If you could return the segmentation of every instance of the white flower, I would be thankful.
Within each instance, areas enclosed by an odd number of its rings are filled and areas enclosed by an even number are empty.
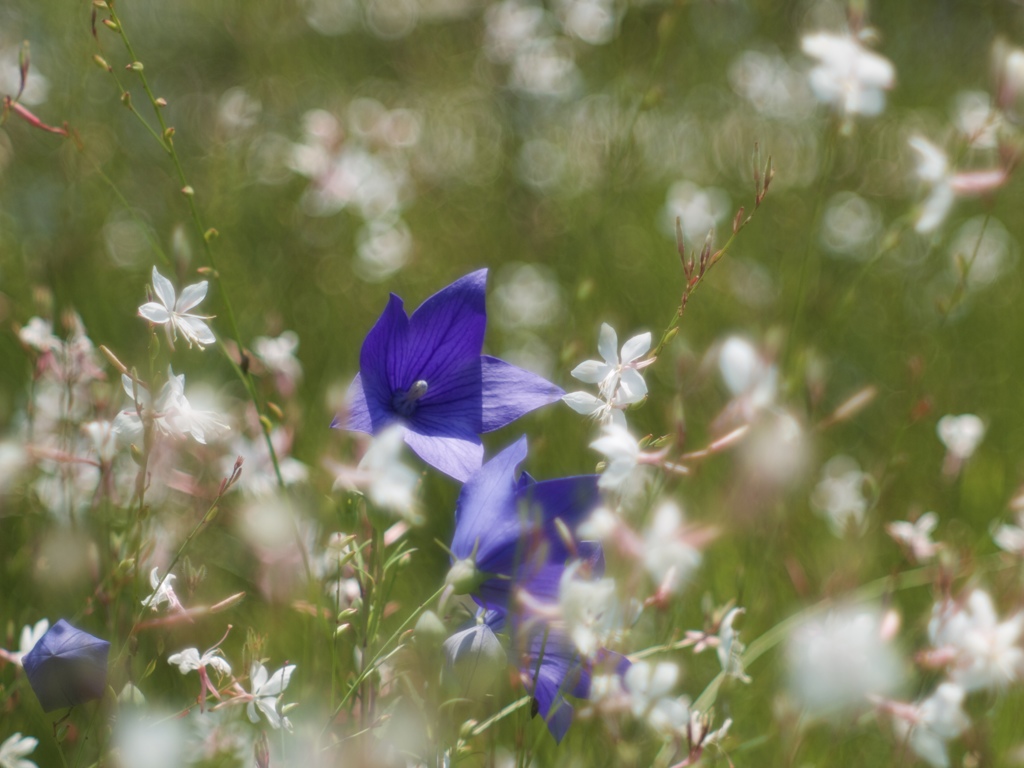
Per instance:
[[[60,350],[63,346],[63,342],[53,334],[52,322],[38,317],[33,317],[17,333],[22,343],[41,352]]]
[[[626,419],[622,408],[618,408],[612,403],[585,392],[580,391],[566,394],[562,397],[563,401],[576,412],[594,419],[603,425],[613,424],[626,430]]]
[[[223,657],[219,648],[213,647],[200,655],[198,648],[187,648],[168,657],[168,664],[177,665],[181,674],[187,674],[191,671],[197,671],[211,666],[219,673],[223,675],[231,675],[231,666]]]
[[[133,402],[133,406],[116,416],[112,429],[119,439],[127,443],[140,443],[142,438],[143,425],[138,413],[139,409],[152,412],[154,427],[163,434],[178,438],[190,435],[199,443],[205,444],[208,438],[216,438],[231,428],[214,412],[194,409],[184,394],[184,374],[175,375],[169,366],[167,380],[154,404],[150,392],[140,383],[136,383],[127,375],[122,374],[122,384],[126,393]]]
[[[956,738],[971,725],[962,708],[965,692],[960,686],[948,682],[941,684],[929,698],[909,708],[901,707],[895,711],[894,729],[901,741],[905,740],[916,754],[935,768],[947,768],[950,764],[946,748],[946,741]]]
[[[117,436],[112,422],[103,420],[84,423],[81,428],[102,462],[107,463],[111,462],[116,455],[117,447]]]
[[[716,652],[723,670],[726,674],[748,684],[752,680],[746,675],[743,668],[742,657],[745,645],[738,640],[738,632],[732,627],[736,618],[744,613],[744,608],[732,608],[722,620],[719,628]]]
[[[685,525],[682,511],[673,501],[664,501],[656,509],[649,527],[644,535],[642,562],[654,581],[670,592],[677,593],[688,580],[701,561],[701,554],[689,538],[690,531]]]
[[[629,478],[637,467],[640,451],[638,443],[627,430],[614,423],[604,425],[602,436],[590,444],[590,447],[607,457],[607,465],[598,482],[600,488],[612,491],[622,486]]]
[[[983,438],[986,430],[984,423],[978,416],[971,414],[966,414],[957,416],[948,415],[941,418],[937,425],[937,435],[952,456],[961,461],[969,459],[973,454]]]
[[[275,338],[265,337],[258,337],[253,340],[253,350],[267,368],[281,379],[290,388],[302,378],[302,367],[295,355],[299,345],[299,336],[293,331],[285,331]]]
[[[23,737],[20,732],[15,732],[0,745],[0,768],[38,768],[37,763],[23,758],[34,750],[38,743],[36,738],[27,736]]]
[[[1018,513],[1017,518],[1018,525],[1004,524],[999,527],[992,536],[997,546],[1005,551],[1019,556],[1024,555],[1024,513]]]
[[[32,650],[49,628],[49,621],[46,619],[42,619],[33,626],[27,625],[22,628],[20,635],[19,649],[15,656],[15,662],[19,663],[23,656]]]
[[[153,593],[142,600],[140,604],[151,609],[156,612],[162,604],[166,602],[170,608],[183,609],[173,589],[173,582],[176,578],[172,573],[161,579],[158,567],[154,567],[151,571],[149,579]]]
[[[221,697],[216,687],[211,683],[206,667],[211,666],[222,676],[231,675],[231,667],[222,654],[218,647],[219,643],[209,649],[201,655],[197,648],[187,648],[168,657],[168,664],[177,665],[181,674],[187,674],[192,671],[196,671],[200,678],[201,685],[200,702],[201,708],[203,710],[207,692],[211,693],[217,700]]]
[[[804,53],[818,61],[810,73],[810,83],[812,90],[819,101],[836,107],[845,116],[857,114],[872,116],[880,114],[885,106],[885,91],[894,85],[895,71],[891,62],[883,56],[865,49],[857,39],[848,34],[834,34],[819,32],[803,36],[801,44]]]
[[[916,171],[918,177],[930,188],[930,192],[918,216],[915,228],[919,233],[926,234],[934,232],[945,219],[955,200],[955,195],[947,155],[938,147],[919,135],[914,135],[909,140],[910,147],[917,153],[918,159]]]
[[[745,421],[750,421],[761,411],[770,407],[776,399],[778,384],[777,368],[765,360],[753,344],[740,336],[731,336],[723,344],[718,355],[719,369],[725,384],[735,399]]]
[[[947,599],[935,604],[929,626],[929,636],[933,646],[953,655],[949,675],[951,681],[969,691],[985,688],[1002,688],[1024,677],[1024,651],[1019,644],[1024,630],[1024,613],[1019,613],[1000,624],[991,597],[982,589],[974,589],[963,604]]]
[[[578,564],[565,568],[559,586],[559,600],[561,612],[568,633],[584,657],[593,658],[599,650],[611,644],[615,636],[623,630],[625,619],[620,604],[614,579],[608,578],[593,580],[577,578]]]
[[[688,702],[685,698],[672,698],[669,694],[676,684],[679,674],[678,666],[670,662],[660,662],[655,665],[640,660],[630,666],[623,678],[624,687],[630,698],[631,709],[635,718],[646,721],[651,728],[665,736],[677,735],[685,731],[690,721]]]
[[[717,224],[729,214],[730,197],[723,191],[716,188],[703,189],[689,181],[678,181],[673,184],[668,191],[663,211],[663,227],[671,236],[675,236],[677,219],[687,241],[697,243],[698,250],[703,244],[709,232],[714,230]]]
[[[795,699],[811,715],[835,715],[868,704],[868,695],[883,695],[898,689],[904,676],[902,662],[884,638],[882,616],[872,607],[847,607],[836,609],[825,616],[810,619],[795,629],[788,638],[786,652],[789,671],[789,687]]]
[[[941,546],[931,540],[931,534],[939,523],[938,516],[933,512],[926,512],[915,522],[897,521],[886,525],[886,529],[891,537],[899,543],[910,549],[916,561],[923,562],[928,560],[935,556]]]
[[[183,290],[180,297],[176,297],[174,288],[170,281],[163,277],[154,266],[152,272],[152,285],[159,302],[148,302],[139,307],[139,315],[155,324],[162,324],[166,326],[167,338],[173,349],[172,335],[176,340],[179,331],[188,342],[190,347],[194,344],[201,348],[216,342],[216,338],[206,322],[210,317],[196,315],[188,312],[205,298],[208,287],[208,281],[202,281],[187,287]]]
[[[422,523],[422,517],[419,511],[416,493],[420,478],[416,471],[401,461],[404,447],[404,427],[395,423],[387,427],[373,439],[357,468],[339,467],[333,489],[345,488],[362,490],[376,507],[398,515],[412,524]]]
[[[647,386],[639,370],[642,365],[638,360],[650,350],[652,336],[649,331],[633,337],[623,344],[620,357],[617,347],[617,334],[609,324],[603,323],[599,334],[598,349],[604,360],[600,361],[589,360],[580,364],[570,372],[572,376],[586,383],[597,384],[602,398],[617,405],[626,405],[638,402],[647,395]]]
[[[262,712],[272,727],[276,729],[283,725],[287,730],[291,730],[291,724],[288,718],[278,714],[278,701],[283,692],[287,688],[296,665],[286,665],[270,676],[264,666],[258,662],[253,662],[250,673],[251,685],[251,698],[247,706],[247,716],[253,724],[259,723],[257,708]]]
[[[811,496],[811,501],[816,510],[826,519],[836,537],[842,537],[852,530],[859,533],[863,528],[869,503],[864,494],[864,487],[869,478],[852,458],[840,455],[832,458],[823,468],[822,477]]]

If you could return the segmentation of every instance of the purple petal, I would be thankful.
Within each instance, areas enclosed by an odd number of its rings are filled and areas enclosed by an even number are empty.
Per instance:
[[[496,358],[485,356],[481,358],[482,388],[482,431],[487,432],[501,428],[528,412],[556,401],[564,395],[564,391],[540,376],[522,369]]]
[[[600,503],[597,474],[542,481],[521,490],[518,500],[527,502],[531,509],[539,510],[541,518],[544,522],[544,530],[553,547],[549,558],[553,561],[564,561],[568,553],[555,525],[556,518],[561,520],[570,530],[574,530]]]
[[[544,718],[553,737],[560,742],[571,724],[574,709],[563,696],[569,694],[579,698],[588,698],[590,690],[590,673],[580,662],[574,646],[569,639],[556,630],[539,625],[533,625],[530,630],[527,658],[530,665],[523,668],[523,673],[532,684],[527,684],[527,688],[536,700],[539,714]],[[537,669],[538,658],[541,663]]]
[[[455,529],[451,546],[454,556],[458,559],[469,557],[476,551],[477,564],[489,559],[494,552],[515,543],[522,527],[515,508],[516,468],[527,456],[527,442],[524,435],[491,459],[466,481],[458,500],[455,517]]]
[[[423,461],[460,482],[464,482],[482,465],[484,449],[479,437],[475,434],[457,435],[427,435],[419,433],[411,427],[405,432],[405,441],[410,447]]]
[[[374,419],[362,385],[361,374],[357,374],[350,386],[346,398],[347,408],[345,412],[337,414],[331,424],[331,428],[342,428],[369,433],[374,433]],[[377,415],[379,420],[381,415]]]
[[[403,384],[406,377],[405,354],[409,322],[406,316],[401,298],[391,293],[388,304],[376,323],[366,336],[360,352],[360,368],[361,384],[368,402],[371,415],[393,412],[392,399],[395,391],[408,386],[411,382]],[[383,426],[375,423],[375,429]]]
[[[401,386],[407,387],[417,380],[425,380],[432,386],[457,373],[467,364],[480,356],[486,324],[485,293],[487,269],[482,269],[463,277],[427,299],[413,314],[409,321],[407,354],[404,370],[409,380]]]
[[[428,391],[417,403],[416,411],[407,420],[422,432],[444,431],[443,427],[453,428],[478,434],[482,431],[482,371],[481,360],[478,355],[460,368],[439,379],[428,382]]]

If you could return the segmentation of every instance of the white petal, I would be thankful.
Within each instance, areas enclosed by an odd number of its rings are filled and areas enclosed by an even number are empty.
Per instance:
[[[186,338],[190,341],[202,346],[216,344],[216,338],[212,331],[204,320],[190,316],[178,316],[178,324]]]
[[[602,409],[607,407],[606,403],[591,394],[584,392],[573,392],[563,396],[562,400],[571,408],[578,413],[584,415],[591,416],[597,413]]]
[[[247,706],[247,715],[250,721],[255,724],[258,724],[260,720],[258,715],[256,712],[255,703],[254,701],[250,701]]]
[[[208,282],[204,280],[198,283],[188,286],[183,290],[174,307],[175,313],[184,313],[197,305],[207,296]]]
[[[173,654],[168,657],[168,664],[177,665],[182,674],[186,674],[190,671],[199,669],[200,665],[200,658],[198,649],[194,648],[188,648],[180,652]]]
[[[141,317],[157,324],[163,324],[168,322],[171,318],[169,311],[161,304],[154,302],[149,302],[139,307],[138,313]]]
[[[250,673],[251,685],[251,690],[254,696],[262,694],[262,689],[266,682],[269,674],[264,666],[258,662],[254,662],[251,667]]]
[[[606,376],[613,372],[614,368],[602,362],[591,360],[587,360],[577,366],[572,370],[571,375],[575,378],[586,383],[597,384],[604,380]]]
[[[640,402],[647,394],[648,389],[645,381],[641,373],[634,369],[627,369],[622,372],[619,384],[619,388],[615,398],[616,404],[622,405]]]
[[[651,332],[647,332],[630,338],[623,346],[621,356],[623,365],[627,364],[636,360],[648,352],[651,346],[652,340]]]
[[[281,727],[281,720],[276,708],[276,699],[266,697],[262,697],[256,700],[257,705],[264,714],[272,727],[276,729]]]
[[[280,694],[287,688],[296,665],[288,665],[276,671],[259,693],[263,696],[276,696]]]
[[[165,306],[169,310],[173,310],[175,303],[175,291],[171,282],[160,274],[154,265],[152,271],[152,286],[158,298]]]
[[[606,323],[602,323],[599,336],[598,347],[599,352],[605,361],[612,367],[617,367],[619,363],[618,358],[617,339],[617,335],[614,329]]]

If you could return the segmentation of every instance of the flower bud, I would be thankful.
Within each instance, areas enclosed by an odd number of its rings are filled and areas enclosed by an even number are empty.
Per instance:
[[[47,631],[34,647],[23,659],[23,666],[30,684],[44,711],[48,712],[102,698],[106,690],[107,665],[110,646],[108,642],[77,629],[62,619]]]
[[[476,624],[453,635],[444,643],[447,669],[465,697],[473,699],[479,699],[492,690],[508,664],[506,654],[493,630],[487,624]]]
[[[454,562],[446,578],[446,585],[451,587],[454,594],[459,595],[469,594],[475,591],[486,578],[477,570],[475,562],[470,557]]]

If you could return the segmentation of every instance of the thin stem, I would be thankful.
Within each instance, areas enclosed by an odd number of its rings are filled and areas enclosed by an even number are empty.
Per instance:
[[[113,6],[107,2],[105,9],[112,23],[111,27],[119,36],[132,61],[129,68],[136,72],[152,107],[160,128],[159,134],[139,115],[132,105],[127,90],[122,87],[122,100],[147,128],[171,159],[181,184],[196,232],[203,245],[203,249],[210,272],[218,285],[231,333],[241,354],[244,347],[229,294],[226,290],[217,267],[211,241],[217,234],[215,230],[206,228],[196,204],[194,190],[189,183],[173,141],[174,130],[168,126],[163,114],[163,104],[154,94],[133,46]],[[284,488],[285,484],[270,434],[270,425],[264,414],[264,409],[251,375],[235,362],[226,348],[221,344],[221,349],[242,381],[256,409],[267,448],[271,457],[279,487]],[[304,562],[309,560],[300,541]],[[111,72],[120,87],[120,82],[111,68]]]

